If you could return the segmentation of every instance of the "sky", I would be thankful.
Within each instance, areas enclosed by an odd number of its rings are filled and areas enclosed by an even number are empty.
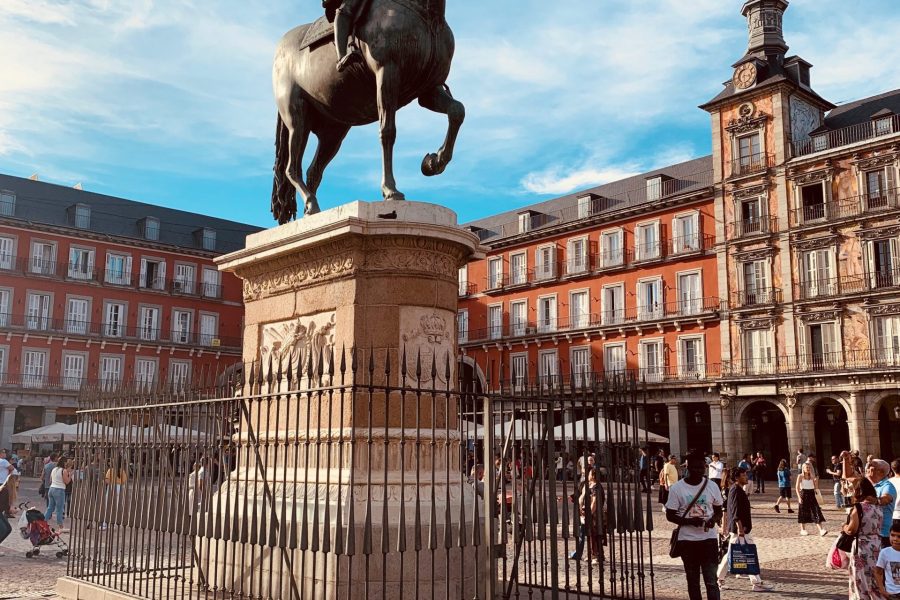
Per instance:
[[[284,31],[320,16],[320,0],[0,0],[0,172],[66,185],[80,183],[88,190],[269,227],[276,110],[270,89],[273,50]],[[399,112],[395,172],[399,188],[409,199],[449,205],[464,222],[711,153],[709,115],[696,107],[716,95],[747,47],[747,31],[739,0],[448,0],[447,19],[456,36],[456,54],[448,83],[455,97],[465,103],[467,114],[452,163],[440,177],[426,178],[418,170],[423,155],[440,147],[447,119],[413,104]],[[836,104],[900,88],[900,48],[892,32],[900,31],[898,0],[793,0],[785,18],[785,36],[792,50],[813,64],[812,83],[817,92]],[[324,209],[355,200],[380,200],[381,158],[377,126],[355,127],[327,172],[317,198]]]

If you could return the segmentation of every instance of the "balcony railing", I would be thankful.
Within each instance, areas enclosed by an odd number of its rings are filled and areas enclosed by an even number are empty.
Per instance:
[[[174,344],[204,347],[220,347],[233,349],[242,347],[242,338],[221,336],[195,331],[169,331],[159,328],[143,326],[127,326],[117,322],[90,321],[75,319],[57,319],[25,314],[0,313],[0,330],[17,330],[67,336],[73,335],[100,339]]]
[[[859,276],[842,275],[837,277],[821,278],[809,281],[802,281],[794,285],[795,297],[799,300],[810,300],[828,298],[845,294],[852,294],[867,291],[869,287],[865,277]]]
[[[573,277],[590,274],[592,265],[592,261],[590,256],[585,255],[567,260],[562,263],[563,269],[562,275],[565,277]]]
[[[722,362],[722,377],[744,377],[766,375],[778,376],[785,375],[811,373],[822,374],[830,371],[839,374],[849,371],[885,368],[900,368],[900,348],[875,348],[874,349],[852,350],[847,349],[828,353],[813,352],[795,356],[782,355],[774,356],[770,359],[747,359]]]
[[[572,317],[533,321],[521,321],[468,331],[467,336],[468,343],[472,343],[510,338],[534,336],[596,328],[634,325],[644,322],[668,319],[690,318],[713,315],[722,309],[722,303],[717,296],[692,300],[672,302],[651,307],[635,307],[596,314],[583,314]]]
[[[717,380],[721,374],[721,365],[717,363],[699,363],[685,366],[670,366],[648,369],[627,367],[615,365],[606,370],[577,371],[572,373],[539,375],[531,377],[517,376],[514,381],[505,379],[500,385],[507,389],[525,390],[538,387],[568,390],[588,389],[601,384],[611,376],[623,377],[627,380],[633,380],[640,384],[649,385],[671,383],[707,382]]]
[[[891,210],[900,208],[900,191],[896,187],[874,193],[868,193],[800,207],[792,210],[794,224],[798,225],[830,223],[835,220],[856,217],[864,213],[868,213]]]
[[[900,287],[900,267],[890,269],[887,268],[870,273],[868,276],[869,289],[873,290],[878,290],[895,287]]]
[[[0,386],[7,388],[14,388],[39,391],[64,391],[77,392],[84,386],[96,381],[81,377],[52,376],[41,373],[0,372]]]
[[[875,139],[900,132],[900,115],[895,115],[871,122],[861,123],[813,136],[809,140],[793,143],[793,155],[797,157]]]
[[[766,153],[759,153],[755,154],[736,158],[731,161],[731,166],[730,177],[737,177],[750,175],[767,171],[770,168],[774,167],[774,155]]]
[[[536,266],[534,270],[534,280],[537,282],[542,282],[555,280],[558,276],[559,272],[558,265],[554,262],[546,262]]]
[[[735,239],[768,234],[778,232],[777,221],[776,217],[761,217],[737,221],[730,225],[731,233],[729,237]]]
[[[778,288],[767,289],[745,290],[732,293],[732,308],[742,308],[778,304],[782,303],[782,290]]]
[[[476,284],[465,281],[459,281],[459,296],[466,296],[474,294],[477,292],[477,288]]]
[[[715,237],[711,235],[700,235],[699,233],[685,236],[678,236],[668,240],[666,254],[668,256],[674,256],[682,254],[690,254],[708,250],[714,247],[715,243]]]

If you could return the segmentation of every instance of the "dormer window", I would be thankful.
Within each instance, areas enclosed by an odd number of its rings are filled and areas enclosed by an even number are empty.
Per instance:
[[[90,206],[83,204],[76,204],[74,208],[74,224],[76,228],[85,229],[90,229]]]
[[[652,201],[659,200],[662,195],[662,176],[657,176],[646,179],[646,186],[647,200]]]
[[[8,191],[0,191],[0,216],[14,216],[15,212],[16,195],[12,192]]]
[[[813,146],[813,151],[816,152],[826,150],[828,146],[827,141],[827,134],[823,133],[822,134],[814,135],[812,136]]]
[[[577,211],[577,219],[583,219],[588,217],[591,215],[592,199],[593,198],[589,195],[578,198]]]
[[[518,233],[526,233],[531,231],[532,220],[531,217],[531,212],[525,212],[518,215]]]
[[[888,117],[880,117],[874,120],[875,131],[875,135],[878,136],[886,135],[892,133],[892,121],[891,117],[887,116]]]
[[[216,248],[216,231],[212,229],[208,228],[202,228],[202,248],[205,250],[214,251]]]
[[[143,232],[145,240],[158,241],[160,232],[160,224],[159,219],[152,217],[145,217],[143,225]]]

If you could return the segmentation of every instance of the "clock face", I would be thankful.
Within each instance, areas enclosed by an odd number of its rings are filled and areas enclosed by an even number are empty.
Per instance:
[[[737,68],[734,73],[733,82],[736,88],[741,89],[746,89],[753,85],[756,82],[757,72],[756,66],[752,63],[745,63]]]

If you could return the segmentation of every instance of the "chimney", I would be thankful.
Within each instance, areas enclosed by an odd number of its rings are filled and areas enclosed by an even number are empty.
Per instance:
[[[783,36],[783,16],[789,5],[788,0],[748,0],[743,4],[742,13],[748,20],[749,40],[747,54],[763,55],[771,61],[774,57],[776,62],[780,62],[789,48]]]
[[[75,189],[81,191],[83,191],[83,186],[82,182],[78,182],[72,187]]]
[[[39,176],[37,172],[35,172],[31,176],[30,175],[28,179],[34,181],[39,181]]]

